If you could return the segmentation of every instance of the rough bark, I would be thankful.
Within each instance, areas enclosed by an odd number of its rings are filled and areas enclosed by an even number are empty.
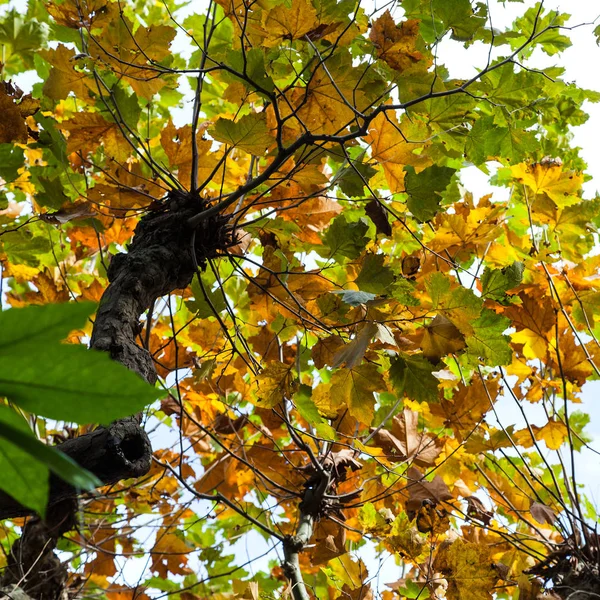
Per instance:
[[[157,298],[189,285],[198,265],[204,266],[205,261],[231,241],[225,226],[227,218],[217,214],[203,220],[194,230],[189,223],[191,217],[208,208],[199,197],[183,192],[171,191],[158,209],[141,218],[127,253],[114,255],[108,270],[109,285],[102,298],[92,333],[91,347],[108,352],[111,357],[153,384],[158,380],[151,355],[135,342],[140,332],[140,316],[151,307]],[[34,600],[59,600],[65,596],[66,569],[53,552],[59,537],[72,527],[77,491],[54,477],[46,522],[34,517],[25,525],[22,536],[12,547],[7,568],[0,584],[0,589],[12,589],[14,593],[26,593]],[[60,449],[98,476],[105,483],[114,483],[124,478],[139,477],[150,469],[152,451],[149,439],[140,424],[140,415],[134,415],[88,434],[61,444]],[[31,513],[1,495],[0,500],[0,519]]]
[[[150,466],[151,448],[146,434],[135,419],[126,419],[116,422],[107,427],[101,427],[90,433],[67,441],[57,446],[58,449],[89,471],[93,473],[105,484],[112,484],[124,479],[139,477],[148,472]],[[21,505],[8,495],[0,491],[0,520],[10,518],[21,517],[33,514],[32,510]],[[49,506],[53,506],[58,502],[77,495],[78,491],[56,476],[52,475],[50,481]]]

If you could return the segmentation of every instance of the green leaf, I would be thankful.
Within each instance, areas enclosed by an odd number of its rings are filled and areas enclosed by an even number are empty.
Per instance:
[[[0,144],[0,176],[8,183],[16,179],[18,175],[18,169],[24,166],[24,153],[23,149],[10,143]]]
[[[334,219],[331,225],[323,235],[323,240],[330,250],[330,256],[356,259],[362,252],[370,240],[365,235],[370,227],[365,219],[361,219],[356,222],[348,222],[343,214]]]
[[[191,311],[196,313],[197,317],[202,318],[215,317],[215,312],[219,313],[226,309],[227,303],[221,285],[214,290],[211,289],[212,286],[205,281],[203,276],[203,285],[201,288],[197,278],[192,282],[191,288],[194,295],[194,300],[187,301],[186,304]]]
[[[0,248],[2,248],[8,257],[10,262],[14,264],[21,264],[36,267],[40,265],[42,255],[50,251],[51,247],[48,237],[33,234],[24,227],[16,231],[9,231],[4,233],[0,238]]]
[[[0,437],[26,453],[32,458],[45,466],[45,472],[49,470],[70,484],[79,489],[90,491],[102,485],[102,481],[94,475],[81,467],[69,457],[54,448],[48,446],[37,440],[22,418],[6,407],[0,407]],[[12,415],[16,416],[15,420]]]
[[[333,440],[336,439],[336,433],[334,428],[330,426],[324,418],[320,414],[318,409],[311,398],[312,387],[301,385],[293,398],[293,402],[301,416],[316,429],[319,435],[325,439]]]
[[[266,122],[266,115],[263,113],[251,113],[242,117],[237,121],[221,118],[218,119],[214,127],[209,130],[210,135],[216,140],[257,156],[262,156],[266,153],[267,149],[275,143],[275,139],[271,134]]]
[[[534,37],[526,50],[526,54],[530,54],[536,46],[540,46],[545,53],[552,56],[568,48],[572,45],[571,41],[569,37],[561,33],[561,27],[565,25],[570,15],[566,14],[561,14],[557,11],[551,10],[544,14],[544,10],[540,10],[541,3],[539,2],[534,6],[529,8],[523,16],[516,19],[513,26],[515,30],[520,32],[521,36],[511,40],[511,45],[514,49],[522,45],[530,36]]]
[[[434,218],[440,208],[441,194],[449,184],[455,169],[436,165],[432,165],[420,173],[416,173],[413,167],[406,166],[405,186],[406,191],[409,196],[407,203],[409,209],[416,219],[422,222],[428,221]]]
[[[503,303],[507,301],[506,292],[520,284],[523,278],[524,264],[518,261],[502,269],[492,269],[486,268],[481,278],[482,292],[482,297],[493,299]]]
[[[19,11],[12,9],[0,22],[0,44],[4,49],[2,58],[4,70],[10,75],[26,68],[31,68],[35,52],[44,45],[47,35],[47,28],[45,24],[40,23],[33,19],[26,19]]]
[[[516,164],[535,151],[539,144],[534,133],[508,123],[509,127],[502,127],[495,123],[493,116],[488,116],[477,119],[474,124],[467,138],[465,149],[467,158],[479,167],[489,160],[495,159],[512,164]]]
[[[273,92],[275,85],[271,77],[267,74],[265,64],[265,56],[263,51],[259,49],[254,48],[249,50],[232,50],[227,53],[227,58],[226,62],[227,66],[244,76],[239,78],[227,71],[224,79],[235,81],[241,81],[249,91],[253,91],[257,90],[264,91],[269,93]]]
[[[361,291],[369,292],[375,294],[382,294],[387,291],[390,285],[394,282],[395,278],[394,274],[390,267],[384,266],[385,257],[381,254],[368,254],[364,259],[362,268],[355,282]]]
[[[485,4],[481,3],[477,3],[477,12],[473,11],[470,0],[432,0],[431,7],[431,12],[434,17],[441,20],[444,27],[451,30],[453,39],[461,41],[465,41],[470,40],[478,29],[486,24],[487,10]],[[438,31],[438,36],[442,33]]]
[[[410,399],[418,401],[434,402],[438,402],[438,379],[432,374],[434,367],[430,362],[421,355],[415,355],[401,354],[391,362],[389,374],[394,387],[399,395],[406,394]]]
[[[36,511],[39,515],[44,515],[46,507],[49,489],[48,472],[47,466],[34,459],[21,443],[23,438],[36,442],[33,434],[24,419],[8,407],[0,405],[0,474],[0,488],[21,504]]]
[[[339,294],[344,302],[352,306],[357,306],[368,303],[370,301],[376,298],[376,294],[369,293],[360,291],[348,290],[344,290],[342,291],[337,291],[331,292],[335,294]]]
[[[49,177],[40,176],[36,178],[39,185],[37,194],[36,195],[36,202],[42,206],[57,210],[66,202],[70,200],[65,193],[60,177],[51,178]]]
[[[455,280],[441,273],[434,273],[426,280],[426,286],[432,301],[432,308],[439,311],[443,311],[446,317],[453,322],[455,326],[465,334],[470,334],[473,320],[479,317],[483,303],[481,298],[476,296],[473,291],[462,286],[456,284]]]
[[[84,326],[88,317],[96,310],[96,304],[88,302],[65,304],[51,304],[43,306],[32,306],[16,309],[7,310],[0,312],[0,356],[17,352],[22,352],[20,346],[37,346],[42,347],[53,342],[57,343],[63,340],[72,331]]]
[[[116,86],[113,89],[113,99],[116,111],[116,116],[129,126],[132,130],[136,131],[141,112],[141,108],[138,102],[137,94],[132,93],[130,96],[122,87]],[[110,122],[114,118],[105,115]]]
[[[40,147],[48,148],[60,164],[67,164],[66,141],[62,133],[58,130],[56,122],[50,117],[44,116],[39,110],[34,116],[36,123],[40,126],[39,139]]]
[[[473,334],[466,337],[467,353],[471,358],[478,359],[482,359],[485,364],[489,366],[497,366],[510,364],[512,360],[512,351],[509,345],[509,337],[503,333],[510,327],[511,323],[509,319],[488,309],[484,309],[480,317],[472,322],[473,330]]]
[[[191,14],[184,19],[183,24],[186,31],[193,37],[197,48],[203,48],[205,30],[210,31],[208,51],[208,55],[215,61],[221,60],[225,60],[228,52],[232,47],[234,36],[234,29],[232,21],[225,17],[223,8],[219,5],[215,5],[215,20],[207,19],[207,15],[203,14]],[[201,49],[191,55],[189,63],[189,68],[198,68]]]
[[[158,390],[121,365],[111,360],[108,354],[87,349],[81,345],[62,344],[58,342],[67,332],[81,324],[82,317],[90,313],[90,305],[62,304],[13,309],[0,313],[0,359],[3,368],[0,374],[0,395],[4,395],[28,411],[56,419],[81,423],[104,423],[136,413],[161,395]]]
[[[364,195],[365,182],[368,182],[377,173],[376,169],[365,163],[358,161],[353,161],[353,164],[340,169],[336,175],[335,180],[344,194],[350,197],[359,197]]]

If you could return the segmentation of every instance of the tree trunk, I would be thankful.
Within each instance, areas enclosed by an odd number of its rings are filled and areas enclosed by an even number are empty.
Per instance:
[[[109,285],[103,295],[92,332],[91,347],[111,353],[111,357],[153,384],[158,380],[151,354],[135,342],[141,329],[139,320],[142,314],[151,307],[157,298],[189,285],[199,265],[203,266],[226,241],[225,223],[227,219],[217,214],[202,221],[195,233],[187,221],[206,207],[198,196],[173,190],[165,199],[161,208],[146,215],[139,222],[127,253],[114,255],[108,270]],[[24,594],[34,600],[57,600],[65,598],[67,571],[53,552],[59,537],[74,526],[77,491],[59,479],[52,477],[48,514],[45,522],[34,516],[24,527],[22,537],[14,543],[9,556],[9,563],[0,584],[0,588],[16,600]],[[150,469],[152,456],[151,443],[141,425],[141,415],[135,415],[61,444],[58,448],[100,478],[104,483],[111,484],[127,478],[143,476]],[[5,495],[0,495],[0,519],[26,515],[32,512]]]

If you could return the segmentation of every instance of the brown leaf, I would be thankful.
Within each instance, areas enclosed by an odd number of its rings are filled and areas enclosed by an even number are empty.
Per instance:
[[[352,471],[356,471],[362,469],[363,464],[355,458],[357,452],[349,448],[345,448],[337,452],[333,452],[327,455],[323,462],[323,466],[329,466],[332,472],[332,476],[339,482],[345,481],[346,477],[346,469],[350,469]]]
[[[311,350],[311,355],[316,368],[320,369],[327,365],[331,366],[333,364],[334,358],[339,349],[343,347],[344,345],[343,339],[338,335],[332,335],[328,337],[320,339],[313,347]]]
[[[437,364],[441,358],[449,354],[453,354],[465,348],[465,337],[453,323],[443,315],[439,314],[425,328],[421,345],[425,357],[433,363]]]
[[[421,262],[419,257],[411,255],[403,257],[401,266],[402,274],[406,277],[413,277],[418,271],[420,267]]]
[[[432,501],[435,505],[453,498],[448,487],[441,477],[437,474],[431,482],[425,480],[421,472],[415,467],[410,467],[407,472],[407,476],[408,480],[413,482],[407,485],[407,489],[409,496],[406,506],[407,515],[411,512],[416,513],[421,507],[424,501]]]
[[[336,557],[346,553],[345,543],[346,539],[346,530],[341,524],[329,519],[322,519],[317,522],[314,535],[314,545],[311,556],[312,563],[316,565],[323,564]]]
[[[392,432],[381,429],[374,436],[375,443],[388,454],[387,459],[399,461],[409,460],[420,466],[426,467],[434,464],[442,449],[442,444],[438,438],[432,435],[418,432],[418,413],[405,408],[402,413],[393,417]]]
[[[23,96],[21,91],[10,83],[0,82],[0,112],[2,116],[0,119],[0,143],[8,143],[12,142],[27,143],[28,131],[25,121],[26,117],[35,114],[39,108],[40,103],[39,100],[34,100],[30,94]]]
[[[377,324],[368,321],[360,330],[353,340],[338,350],[333,357],[332,367],[336,368],[345,363],[346,368],[351,369],[361,363],[365,353],[372,339],[379,331]]]
[[[385,236],[386,237],[391,237],[392,233],[392,228],[388,220],[387,214],[380,201],[373,199],[367,203],[365,207],[365,211],[375,225],[377,233]]]
[[[56,225],[63,224],[75,220],[88,218],[97,214],[92,205],[86,202],[78,202],[65,206],[65,207],[53,212],[40,214],[39,217],[44,222]]]
[[[248,418],[245,415],[232,419],[225,413],[220,413],[213,422],[213,428],[215,432],[224,435],[236,433],[248,422]]]
[[[530,507],[530,512],[533,517],[538,523],[543,524],[547,524],[552,525],[556,520],[556,515],[554,511],[549,507],[541,503],[537,502],[533,502]]]
[[[475,496],[470,496],[466,498],[467,502],[467,515],[472,518],[480,521],[487,526],[490,522],[493,517],[493,513],[487,510],[481,500]]]
[[[406,20],[397,25],[394,21],[388,9],[383,15],[374,22],[369,36],[378,51],[378,56],[394,69],[400,72],[404,71],[416,63],[423,62],[426,69],[431,63],[431,59],[416,49],[415,45],[419,36],[419,21],[414,19]]]

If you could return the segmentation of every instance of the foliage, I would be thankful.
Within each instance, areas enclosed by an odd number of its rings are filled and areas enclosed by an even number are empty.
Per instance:
[[[571,43],[565,17],[536,4],[504,32],[493,29],[486,3],[452,0],[406,0],[372,13],[372,5],[351,0],[211,0],[204,11],[166,1],[29,0],[25,14],[6,10],[0,24],[3,83],[0,83],[0,260],[3,304],[12,307],[0,315],[0,393],[9,399],[0,414],[0,425],[13,424],[20,432],[25,424],[10,408],[16,406],[45,442],[79,435],[90,425],[136,412],[159,395],[132,374],[129,379],[105,357],[75,344],[87,341],[93,326],[83,320],[108,286],[111,256],[126,250],[143,216],[165,211],[170,190],[187,193],[198,203],[190,227],[200,227],[208,215],[225,215],[233,239],[197,265],[195,281],[146,307],[136,340],[151,354],[166,394],[145,412],[154,445],[153,470],[141,481],[127,481],[81,501],[85,508],[78,532],[65,535],[61,548],[72,553],[70,589],[109,600],[152,597],[161,593],[185,600],[194,598],[275,598],[285,594],[289,573],[277,560],[250,570],[236,541],[261,537],[275,544],[299,534],[308,491],[326,470],[329,487],[298,562],[308,590],[318,598],[374,598],[376,573],[364,563],[374,546],[378,555],[391,555],[404,576],[382,591],[382,599],[440,597],[483,600],[491,596],[533,598],[551,571],[527,571],[575,537],[588,535],[587,524],[597,517],[582,494],[574,471],[574,453],[586,445],[586,417],[574,410],[586,382],[599,376],[600,292],[595,250],[599,200],[584,198],[585,163],[570,144],[570,128],[585,122],[584,101],[598,102],[600,96],[561,79],[561,68],[534,69],[530,63],[533,51],[555,57]],[[47,470],[17,454],[2,455],[3,489],[42,511]],[[488,63],[470,80],[452,77],[452,65],[443,66],[441,42],[490,48]],[[490,176],[497,192],[478,199],[465,187],[463,173],[476,168]],[[543,419],[520,428],[505,420],[501,408],[509,403],[526,415],[530,404],[540,405]],[[20,75],[35,70],[37,81],[29,94],[15,83]],[[139,556],[148,558],[137,583],[128,574]],[[19,474],[3,470],[6,460],[25,465]],[[14,525],[5,524],[3,545],[14,541]],[[44,398],[34,384],[45,380]]]

